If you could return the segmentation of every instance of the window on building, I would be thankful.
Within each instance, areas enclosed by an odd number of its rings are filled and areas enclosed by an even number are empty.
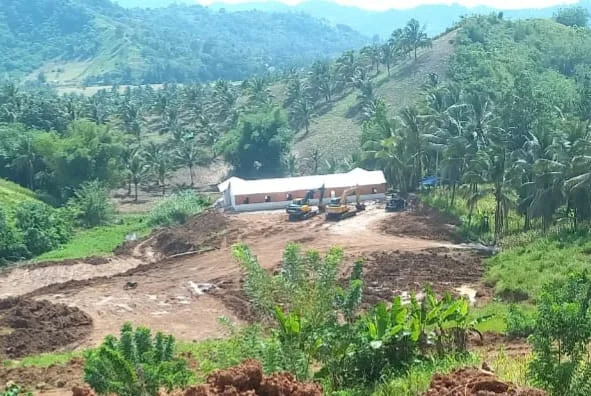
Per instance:
[[[266,195],[265,198],[265,202],[271,202],[271,198],[270,195]]]
[[[249,199],[250,198],[246,197],[244,198],[242,203],[245,204],[249,204]]]
[[[375,188],[372,188],[372,194],[376,194],[377,192],[377,188],[373,187]]]
[[[290,201],[294,198],[292,198],[292,194],[291,193],[287,193],[286,196],[286,201]]]

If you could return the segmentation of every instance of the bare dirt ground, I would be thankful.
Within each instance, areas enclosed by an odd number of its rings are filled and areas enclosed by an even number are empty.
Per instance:
[[[372,298],[390,299],[395,292],[416,290],[422,282],[432,281],[444,288],[477,284],[482,271],[477,260],[464,261],[423,251],[427,249],[450,247],[450,243],[411,237],[389,235],[382,231],[385,223],[396,223],[413,214],[387,214],[383,209],[370,206],[366,212],[338,223],[328,223],[320,216],[302,222],[290,223],[282,211],[223,215],[211,211],[180,228],[160,231],[141,243],[119,249],[118,255],[103,264],[73,263],[17,268],[0,276],[0,296],[30,296],[77,307],[90,315],[94,323],[93,330],[84,346],[95,345],[108,334],[116,333],[124,322],[128,321],[171,333],[183,340],[195,340],[224,336],[225,329],[217,320],[222,315],[238,323],[248,317],[248,304],[240,296],[240,268],[231,255],[231,244],[240,241],[248,244],[265,268],[271,269],[279,265],[284,247],[289,242],[301,243],[304,247],[325,251],[334,245],[344,247],[348,263],[359,257],[367,259],[366,273]],[[125,288],[128,282],[137,283],[137,288]]]
[[[378,208],[371,208],[364,213],[341,222],[328,224],[319,216],[304,222],[290,223],[283,212],[269,212],[223,215],[217,214],[199,218],[181,228],[159,232],[139,245],[120,252],[129,256],[117,256],[121,263],[84,267],[87,272],[74,272],[57,265],[39,268],[18,268],[1,278],[3,294],[35,296],[35,298],[64,303],[80,308],[93,318],[94,328],[85,345],[97,345],[107,334],[116,333],[124,322],[128,321],[171,333],[183,340],[197,340],[223,336],[226,330],[218,321],[219,316],[225,316],[238,323],[247,318],[248,304],[240,296],[241,269],[231,256],[231,244],[240,241],[246,243],[257,256],[264,267],[270,269],[279,265],[284,247],[288,242],[295,242],[322,252],[336,245],[344,248],[349,262],[358,257],[369,257],[377,251],[389,251],[393,249],[407,252],[449,246],[444,242],[386,235],[380,229],[382,221],[390,221],[391,215]],[[23,286],[11,285],[14,279],[42,278],[35,291],[35,282],[23,282]],[[151,251],[152,263],[141,263],[141,256],[145,250]],[[210,284],[218,288],[212,293],[203,293],[200,288]],[[165,257],[200,250],[204,252],[173,258]],[[127,282],[138,283],[135,289],[125,289]],[[89,273],[94,269],[94,279]],[[391,294],[384,294],[387,300]]]
[[[228,331],[218,320],[222,315],[239,324],[249,320],[249,306],[241,290],[241,269],[231,255],[231,245],[237,242],[245,242],[257,256],[261,265],[270,270],[279,266],[285,245],[290,242],[300,243],[306,248],[325,252],[332,246],[343,247],[346,255],[344,272],[358,258],[366,259],[365,273],[367,284],[366,303],[391,299],[394,294],[419,290],[424,282],[432,283],[436,290],[462,287],[469,291],[478,287],[482,270],[480,261],[467,253],[453,250],[454,245],[448,241],[431,240],[417,236],[393,235],[383,230],[394,228],[397,223],[424,222],[423,229],[430,229],[430,222],[442,221],[427,215],[418,217],[410,213],[394,214],[386,213],[383,208],[370,205],[367,211],[338,223],[328,223],[320,216],[301,222],[288,222],[284,211],[237,214],[224,214],[208,211],[181,227],[157,231],[146,240],[130,243],[119,248],[113,258],[88,262],[47,263],[30,267],[17,267],[0,275],[0,296],[19,296],[63,304],[80,309],[92,319],[92,328],[84,340],[58,349],[80,348],[98,345],[107,334],[117,333],[124,322],[148,326],[156,331],[164,331],[186,341],[223,337]],[[80,370],[76,362],[65,367],[47,369],[42,373],[35,373],[30,378],[47,378],[49,388],[56,387],[54,376],[64,375],[69,387]],[[13,376],[23,374],[12,368],[12,375],[0,369],[0,379],[17,379]]]

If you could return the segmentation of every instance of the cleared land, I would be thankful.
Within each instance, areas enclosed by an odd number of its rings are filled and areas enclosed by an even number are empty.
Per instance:
[[[21,297],[27,300],[66,304],[87,314],[93,325],[71,344],[50,349],[68,351],[97,345],[108,334],[116,333],[126,321],[174,334],[182,342],[226,336],[227,329],[219,323],[219,317],[224,316],[237,323],[249,322],[249,304],[241,289],[241,269],[231,256],[231,244],[240,241],[246,243],[258,257],[261,264],[270,271],[280,266],[283,249],[287,243],[294,242],[324,252],[334,245],[343,247],[346,255],[343,273],[358,258],[365,259],[366,304],[391,300],[393,295],[419,291],[424,283],[431,283],[436,291],[450,290],[474,296],[480,290],[483,267],[479,258],[472,253],[454,249],[455,245],[449,241],[429,239],[429,235],[392,235],[397,225],[416,224],[423,230],[454,229],[432,213],[386,213],[382,207],[370,206],[366,212],[338,223],[327,223],[319,216],[303,222],[289,223],[284,212],[265,212],[242,214],[223,214],[208,210],[181,227],[158,230],[146,239],[120,246],[112,257],[78,261],[42,263],[15,268],[0,275],[1,298]],[[68,366],[74,373],[54,368],[45,372],[54,377],[47,379],[50,389],[62,384],[71,385],[80,368],[77,360]],[[6,369],[0,375],[2,381],[30,376],[19,368]],[[54,310],[56,316],[68,310]],[[58,384],[56,377],[66,378]]]

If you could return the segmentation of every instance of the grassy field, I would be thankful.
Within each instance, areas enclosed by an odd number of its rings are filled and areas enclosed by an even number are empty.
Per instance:
[[[495,293],[504,299],[510,301],[531,300],[535,301],[539,295],[543,284],[556,279],[564,279],[570,272],[591,269],[591,234],[587,232],[581,234],[561,233],[549,234],[548,236],[536,235],[532,236],[531,241],[507,249],[488,261],[488,269],[484,280],[495,289]]]
[[[51,251],[39,256],[35,260],[36,262],[83,258],[94,256],[103,256],[110,255],[114,249],[125,241],[126,235],[136,233],[138,237],[144,236],[149,234],[151,230],[147,223],[143,215],[126,215],[120,217],[113,225],[103,226],[87,230],[79,230],[70,242],[56,250]]]
[[[19,203],[24,201],[31,200],[36,200],[35,193],[21,186],[9,181],[4,179],[0,179],[0,207],[3,209],[10,209]]]

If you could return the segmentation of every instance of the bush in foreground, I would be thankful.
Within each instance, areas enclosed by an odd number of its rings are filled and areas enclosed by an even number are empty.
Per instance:
[[[86,362],[84,368],[84,380],[99,394],[115,394],[121,396],[133,396],[156,395],[162,387],[170,390],[187,387],[193,379],[193,375],[189,369],[185,360],[174,357],[175,340],[172,336],[168,336],[158,333],[153,338],[149,329],[141,327],[135,329],[128,323],[122,327],[120,340],[112,336],[108,336],[100,347],[86,354]]]
[[[150,226],[168,226],[176,224],[184,224],[190,217],[199,213],[212,204],[211,201],[206,197],[196,195],[191,191],[183,191],[173,195],[166,200],[158,204],[152,211],[150,215],[149,222]]]
[[[468,320],[468,302],[463,299],[454,299],[448,294],[439,300],[430,289],[426,289],[424,301],[419,301],[413,296],[409,304],[404,304],[399,296],[389,305],[381,303],[369,309],[367,313],[360,313],[358,309],[362,300],[362,262],[357,262],[352,268],[346,288],[342,286],[339,269],[343,259],[343,250],[332,248],[324,258],[316,251],[302,252],[300,246],[290,243],[284,252],[280,274],[274,276],[261,267],[256,258],[245,245],[234,246],[234,255],[245,271],[244,288],[255,309],[273,325],[271,343],[278,345],[279,353],[272,354],[273,358],[280,357],[278,366],[295,374],[301,380],[311,379],[313,365],[319,366],[314,377],[324,380],[332,390],[375,383],[386,374],[403,375],[415,362],[466,352],[467,336],[476,323]]]
[[[534,332],[531,339],[534,357],[530,365],[530,372],[536,384],[541,386],[552,395],[582,396],[591,394],[591,364],[588,351],[591,343],[591,278],[588,273],[582,272],[569,275],[567,280],[554,281],[545,285],[537,308],[537,315]]]
[[[106,224],[110,222],[114,215],[115,210],[109,199],[106,188],[98,181],[91,181],[83,184],[75,191],[74,196],[70,201],[70,206],[76,214],[77,219],[83,227],[94,227]]]

